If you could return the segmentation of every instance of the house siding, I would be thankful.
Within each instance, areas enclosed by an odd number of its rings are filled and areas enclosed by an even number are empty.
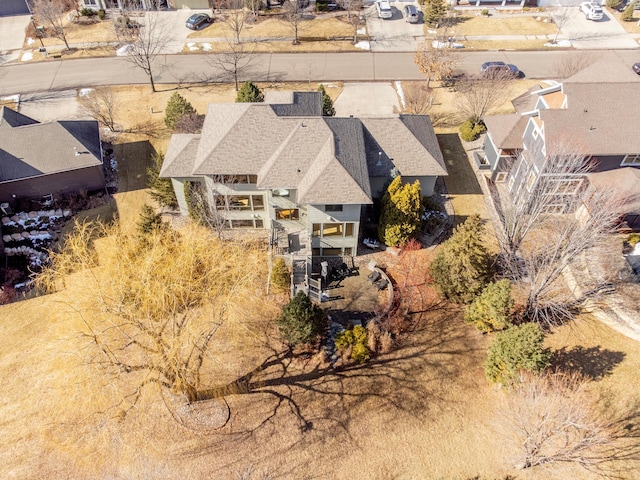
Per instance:
[[[486,134],[483,149],[487,160],[491,166],[491,170],[495,170],[498,162],[499,153],[497,148],[488,134]]]
[[[85,190],[89,192],[105,189],[105,180],[102,165],[95,166],[69,171],[6,182],[0,184],[0,201],[4,202],[8,202],[12,200],[14,195],[17,197],[34,198],[53,193],[57,194],[77,192],[81,190]]]
[[[620,155],[616,156],[594,156],[593,161],[595,162],[595,166],[594,171],[600,172],[612,170],[621,168],[621,164],[624,159],[625,155]],[[632,164],[628,166],[633,166]]]
[[[353,256],[357,249],[359,234],[361,210],[361,205],[343,205],[343,211],[339,212],[325,212],[325,205],[309,205],[307,210],[308,214],[308,229],[311,240],[311,246],[316,249],[339,248],[339,249],[350,248]],[[313,236],[313,224],[321,224],[320,232],[322,230],[322,226],[328,223],[349,223],[353,224],[353,231],[351,236]]]

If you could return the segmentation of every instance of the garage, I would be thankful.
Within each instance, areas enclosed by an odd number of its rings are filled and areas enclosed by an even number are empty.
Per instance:
[[[30,14],[30,11],[26,0],[0,0],[0,16],[8,16]]]

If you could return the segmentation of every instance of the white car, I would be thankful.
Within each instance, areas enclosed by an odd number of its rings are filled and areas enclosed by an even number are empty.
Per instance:
[[[393,14],[391,6],[389,0],[377,0],[376,3],[376,7],[379,18],[385,19],[392,18]]]
[[[588,20],[601,20],[603,17],[603,11],[601,7],[597,3],[591,2],[584,2],[579,5],[581,10],[585,15]]]

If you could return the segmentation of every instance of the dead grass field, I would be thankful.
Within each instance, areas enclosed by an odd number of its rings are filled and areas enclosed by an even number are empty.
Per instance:
[[[293,45],[290,40],[283,41],[271,40],[273,41],[254,42],[249,45],[247,50],[253,53],[276,52],[326,52],[361,51],[361,49],[356,48],[351,41],[339,41],[335,40],[317,41],[307,40],[301,37],[299,45]],[[200,43],[190,42],[183,48],[183,53],[196,53],[219,52],[224,52],[230,50],[225,42]]]
[[[465,16],[460,16],[455,18],[456,22],[451,28],[449,33],[453,36],[498,35],[537,35],[554,34],[557,30],[554,24],[535,21],[535,17],[527,16],[501,17]]]
[[[338,17],[326,17],[318,16],[310,20],[304,20],[299,25],[299,36],[331,39],[338,37],[349,37],[353,35],[353,27]],[[261,17],[254,23],[248,23],[241,35],[242,38],[271,39],[293,37],[293,33],[288,23],[272,16]],[[222,21],[217,21],[212,24],[198,31],[192,33],[187,37],[191,39],[202,38],[233,38],[232,30]]]
[[[544,45],[548,40],[530,39],[532,40],[509,40],[507,45],[505,41],[485,40],[469,40],[471,41],[462,40],[465,50],[487,51],[496,50],[555,50],[562,49],[559,47],[545,47]]]
[[[87,24],[66,22],[65,35],[69,44],[85,43],[90,42],[116,42],[117,40],[113,26],[113,20],[106,19],[102,21],[96,20],[96,23]],[[58,38],[52,37],[47,37],[42,39],[45,47],[58,46],[63,46],[64,42]],[[40,46],[39,40],[33,38],[34,42],[31,45],[32,48]]]

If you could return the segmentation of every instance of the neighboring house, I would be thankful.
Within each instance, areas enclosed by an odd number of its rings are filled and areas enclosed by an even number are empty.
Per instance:
[[[26,15],[31,13],[31,9],[27,0],[0,0],[0,16]]]
[[[394,175],[401,174],[407,181],[420,180],[423,196],[432,195],[436,177],[448,174],[428,116],[401,115],[388,118],[344,118],[322,117],[320,92],[285,92],[267,95],[266,103],[230,103],[209,105],[201,134],[174,134],[170,142],[160,176],[172,179],[181,213],[188,214],[184,185],[187,181],[202,183],[210,203],[230,228],[255,228],[272,229],[289,233],[289,251],[306,251],[315,256],[356,255],[362,209],[384,193],[384,188]]]
[[[34,198],[83,190],[90,192],[106,188],[103,169],[101,144],[98,123],[92,120],[59,121],[40,123],[7,107],[1,107],[0,112],[0,202],[12,203],[17,197]]]
[[[209,0],[80,0],[80,6],[97,10],[101,9],[108,10],[120,10],[137,11],[141,10],[172,9],[210,9]]]
[[[513,200],[519,201],[534,190],[541,176],[553,175],[556,186],[553,213],[566,213],[576,206],[572,201],[587,185],[588,178],[601,172],[630,167],[640,167],[640,137],[637,133],[637,126],[640,122],[640,112],[633,99],[640,98],[640,81],[634,77],[629,66],[618,72],[615,67],[609,67],[616,71],[615,82],[603,81],[602,65],[598,64],[590,67],[559,84],[531,92],[534,107],[516,114],[489,116],[485,118],[487,133],[483,147],[485,156],[491,167],[491,180],[506,183]],[[578,155],[590,164],[590,173],[572,174],[563,169],[562,162],[572,155]]]

